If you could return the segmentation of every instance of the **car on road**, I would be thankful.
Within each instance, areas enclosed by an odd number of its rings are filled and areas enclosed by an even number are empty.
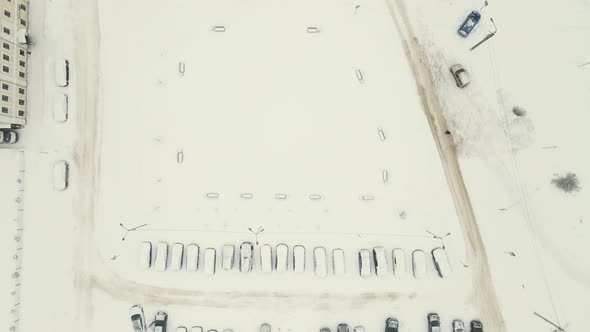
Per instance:
[[[252,269],[253,261],[252,256],[253,258],[253,244],[250,242],[243,242],[240,246],[240,255],[239,268],[241,272],[250,272]]]
[[[441,332],[440,322],[440,318],[438,314],[434,313],[430,313],[427,315],[428,327],[428,331],[431,332]]]
[[[349,328],[347,324],[343,323],[342,323],[337,326],[337,332],[349,332]]]
[[[477,320],[472,320],[470,324],[470,332],[483,332],[483,325],[481,321]]]
[[[466,70],[465,70],[461,64],[456,64],[450,67],[450,71],[456,83],[457,87],[462,88],[463,88],[470,84],[470,80],[469,75]]]
[[[459,35],[463,37],[467,37],[477,25],[481,18],[481,14],[477,11],[472,11],[466,18],[457,31]]]
[[[153,332],[166,332],[167,322],[167,318],[168,320],[167,314],[161,311],[156,313],[155,318],[153,324]]]
[[[54,97],[53,110],[53,117],[55,121],[60,122],[66,122],[68,118],[68,96],[65,94],[60,94],[62,93],[58,94]]]
[[[18,142],[18,134],[16,131],[12,130],[0,130],[0,144],[13,144],[17,142]]]
[[[130,308],[129,312],[131,319],[134,332],[145,332],[146,330],[146,326],[144,313],[143,309],[141,305],[135,305]]]
[[[432,256],[434,264],[439,276],[442,278],[447,277],[450,273],[451,271],[448,259],[446,252],[442,247],[437,247],[439,248],[434,248],[431,253],[432,253]]]
[[[452,331],[455,332],[465,332],[465,328],[464,323],[462,320],[455,319],[452,323]]]
[[[184,245],[181,243],[173,243],[171,251],[171,255],[169,264],[170,270],[174,271],[178,271],[182,269],[184,257]]]
[[[399,326],[399,322],[396,318],[390,317],[386,319],[386,323],[385,332],[398,332]]]

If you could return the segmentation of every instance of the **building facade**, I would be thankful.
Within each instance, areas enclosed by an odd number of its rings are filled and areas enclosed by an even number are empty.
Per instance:
[[[24,39],[28,27],[28,23],[29,4],[28,0],[0,0],[0,90],[0,128],[21,128],[26,124],[27,104],[26,100],[27,92],[27,45]]]

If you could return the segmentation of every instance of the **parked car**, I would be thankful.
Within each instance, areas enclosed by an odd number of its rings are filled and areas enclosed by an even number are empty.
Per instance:
[[[252,256],[253,258],[253,244],[250,242],[243,242],[240,247],[240,257],[239,268],[241,272],[250,272],[252,269],[253,261]]]
[[[203,328],[200,326],[194,326],[191,328],[191,332],[203,332]]]
[[[345,274],[345,255],[343,250],[339,248],[332,250],[332,262],[335,276],[341,276]]]
[[[216,270],[216,250],[213,248],[206,248],[204,252],[204,258],[203,256],[204,264],[204,270],[206,274],[210,275],[214,275]]]
[[[181,243],[174,243],[172,246],[169,267],[170,265],[170,270],[174,271],[178,271],[182,269],[183,264],[184,252],[184,245]]]
[[[377,276],[382,276],[386,274],[387,272],[387,262],[385,253],[385,249],[381,246],[373,248],[373,258],[375,267],[375,271]]]
[[[55,81],[58,86],[64,87],[68,86],[69,82],[69,61],[65,59],[59,59],[55,61],[54,74],[55,72]]]
[[[470,332],[483,332],[483,325],[481,321],[477,320],[472,320],[470,324]]]
[[[271,325],[267,323],[263,323],[262,325],[261,323],[260,330],[258,331],[263,332],[271,332]]]
[[[478,23],[481,18],[481,14],[477,11],[472,11],[466,18],[459,28],[458,30],[458,34],[463,37],[467,37],[472,31]]]
[[[395,276],[399,278],[401,278],[405,277],[406,273],[406,269],[405,254],[403,249],[399,248],[395,248],[392,252],[393,270]]]
[[[359,258],[359,272],[362,277],[366,277],[370,276],[371,272],[370,254],[368,249],[361,249],[358,254]]]
[[[159,242],[156,246],[156,252],[155,261],[154,263],[156,271],[161,272],[167,271],[166,270],[168,263],[168,243],[166,242]]]
[[[301,245],[297,245],[293,247],[293,268],[294,272],[298,273],[302,273],[305,272],[305,247]]]
[[[399,322],[396,318],[390,317],[388,319],[387,317],[386,323],[385,332],[398,332],[399,326]]]
[[[285,244],[280,244],[276,246],[276,253],[275,270],[278,272],[285,272],[287,271],[288,259],[288,246]]]
[[[432,256],[434,264],[439,276],[442,278],[447,277],[450,273],[451,270],[446,252],[442,247],[437,247],[439,248],[434,248],[431,253],[432,253]]]
[[[199,261],[200,247],[196,244],[193,243],[186,246],[186,267],[188,271],[195,271],[198,269]]]
[[[222,269],[225,270],[230,270],[232,269],[234,264],[235,250],[235,246],[233,245],[224,245],[222,249]]]
[[[269,245],[265,244],[260,247],[260,259],[261,259],[260,263],[262,272],[267,273],[273,272],[272,271],[272,247]]]
[[[452,75],[455,80],[457,87],[462,88],[463,88],[470,84],[470,81],[469,76],[467,72],[463,67],[461,64],[456,64],[450,67],[450,71]]]
[[[152,250],[152,246],[151,242],[145,241],[141,243],[140,250],[140,257],[139,259],[140,267],[145,270],[149,268],[151,265]]]
[[[16,131],[12,130],[0,130],[0,144],[13,144],[17,142],[18,142],[18,134]]]
[[[314,249],[314,265],[315,275],[322,278],[327,276],[327,264],[326,251],[324,247],[317,247],[315,248]]]
[[[362,326],[356,326],[355,328],[354,326],[353,332],[365,332],[365,328]]]
[[[65,160],[61,160],[54,163],[53,174],[53,184],[54,190],[62,191],[68,188],[69,184],[69,165]]]
[[[427,315],[428,327],[428,331],[431,332],[441,332],[440,322],[440,318],[438,314],[434,313],[430,313]]]
[[[187,328],[183,326],[179,326],[176,328],[176,332],[187,332]]]
[[[168,318],[166,313],[161,311],[156,313],[155,318],[153,324],[153,332],[166,332],[167,322],[167,318]]]
[[[418,250],[414,250],[412,254],[412,264],[414,277],[418,279],[424,278],[426,274],[426,266],[425,255],[423,251],[419,249]]]
[[[144,313],[143,309],[141,305],[135,305],[131,307],[129,312],[131,319],[134,332],[145,332],[146,330],[146,326]]]
[[[65,94],[58,94],[54,97],[53,112],[53,116],[55,121],[60,122],[66,122],[68,118],[68,96]]]
[[[331,332],[330,328],[325,327],[323,328],[322,329],[321,327],[320,332]]]
[[[337,326],[337,332],[349,332],[349,328],[347,324],[343,323],[342,323]]]
[[[455,319],[457,320],[453,320],[452,324],[452,328],[453,332],[465,332],[465,328],[464,323],[462,320]]]

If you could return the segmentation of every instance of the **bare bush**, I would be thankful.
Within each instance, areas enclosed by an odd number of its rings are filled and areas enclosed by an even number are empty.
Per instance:
[[[571,193],[580,191],[581,189],[578,177],[575,173],[568,172],[564,175],[555,175],[551,182],[558,188],[563,191],[567,193]]]

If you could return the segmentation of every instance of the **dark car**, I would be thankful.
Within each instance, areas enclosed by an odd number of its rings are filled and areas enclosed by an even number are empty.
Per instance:
[[[399,321],[395,318],[391,317],[389,318],[387,318],[385,332],[398,332],[399,325]]]
[[[156,332],[166,332],[167,320],[167,314],[164,312],[162,312],[161,311],[156,313],[153,325],[153,331]]]
[[[467,37],[475,27],[478,23],[481,18],[481,14],[477,11],[472,11],[466,18],[459,28],[458,30],[458,34],[463,37]]]
[[[337,332],[349,332],[349,328],[347,324],[342,323],[337,326]]]
[[[427,315],[428,327],[429,332],[439,332],[441,331],[440,324],[440,318],[438,314],[434,313],[430,313]]]
[[[0,144],[13,144],[17,142],[19,137],[17,132],[13,130],[0,130]]]
[[[472,332],[483,332],[483,325],[481,321],[477,320],[472,320],[470,324],[471,329],[469,330]]]

